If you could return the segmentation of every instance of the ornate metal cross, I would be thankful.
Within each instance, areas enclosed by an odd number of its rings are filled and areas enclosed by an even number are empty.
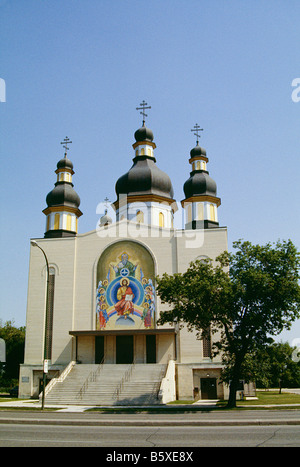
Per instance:
[[[199,139],[200,137],[199,132],[204,130],[202,129],[201,129],[199,125],[196,123],[193,129],[190,130],[195,133],[193,134],[198,137],[197,138],[196,144],[198,145],[199,143]]]
[[[137,107],[136,110],[143,110],[139,113],[142,115],[143,115],[143,126],[145,123],[145,117],[149,116],[145,113],[145,109],[151,109],[151,106],[147,106],[149,105],[143,100],[141,104],[139,105],[142,107]]]
[[[108,197],[106,196],[104,200],[105,207],[108,208],[109,206],[110,201]]]
[[[59,143],[65,145],[63,146],[65,150],[65,154],[64,155],[66,159],[67,156],[67,151],[71,148],[67,147],[69,146],[67,145],[72,143],[72,141],[70,141],[70,139],[66,136],[63,142]]]

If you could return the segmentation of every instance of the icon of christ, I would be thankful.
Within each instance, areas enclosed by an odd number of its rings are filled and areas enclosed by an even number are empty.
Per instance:
[[[128,278],[123,278],[120,282],[121,287],[118,288],[117,293],[117,298],[118,302],[114,305],[115,309],[116,310],[118,315],[123,315],[126,319],[129,314],[133,314],[134,310],[133,300],[134,296],[132,289],[129,286],[130,282]]]

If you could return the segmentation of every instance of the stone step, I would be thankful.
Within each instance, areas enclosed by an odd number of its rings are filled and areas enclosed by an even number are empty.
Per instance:
[[[76,364],[63,382],[58,382],[46,396],[46,404],[62,403],[88,405],[124,405],[129,404],[133,405],[158,404],[157,393],[167,365],[149,364],[136,364],[132,367],[129,365],[106,364],[102,365],[99,372],[99,365],[89,364]],[[124,381],[118,395],[118,400],[116,400],[116,389],[120,387],[121,382],[126,373],[131,368],[129,379]],[[88,381],[84,394],[80,394],[80,390],[89,377],[92,379]]]

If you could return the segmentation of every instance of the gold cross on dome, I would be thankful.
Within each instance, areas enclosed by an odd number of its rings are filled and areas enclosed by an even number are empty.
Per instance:
[[[137,107],[136,110],[143,110],[139,113],[143,116],[143,125],[145,125],[145,117],[149,116],[145,113],[145,109],[151,109],[151,106],[147,106],[149,105],[143,100],[141,104],[139,105],[142,107]]]
[[[197,138],[196,144],[198,145],[199,143],[199,139],[200,137],[199,132],[204,130],[202,129],[201,129],[199,125],[196,123],[193,129],[190,130],[195,133],[193,134],[198,137]]]
[[[71,148],[67,147],[69,146],[67,145],[72,143],[72,141],[70,141],[70,139],[66,136],[63,142],[59,143],[65,145],[63,146],[65,150],[65,154],[64,155],[66,159],[67,156],[67,151]]]

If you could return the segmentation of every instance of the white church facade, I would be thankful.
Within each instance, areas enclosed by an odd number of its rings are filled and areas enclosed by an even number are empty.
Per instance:
[[[227,228],[219,226],[218,211],[221,201],[217,196],[216,184],[207,171],[208,158],[204,149],[197,144],[190,152],[191,175],[184,184],[184,199],[180,202],[187,216],[184,229],[174,228],[174,213],[177,208],[170,177],[158,168],[154,154],[156,148],[152,131],[144,123],[135,133],[133,166],[116,181],[116,200],[113,204],[115,215],[114,221],[106,212],[101,218],[98,229],[85,233],[78,233],[78,222],[82,213],[79,208],[80,199],[73,186],[73,165],[67,156],[67,139],[65,156],[57,163],[55,188],[47,195],[45,208],[46,224],[44,237],[34,239],[31,243],[28,290],[25,351],[24,363],[20,368],[19,397],[39,397],[45,359],[47,363],[47,381],[58,381],[61,375],[71,378],[73,372],[89,368],[98,384],[102,384],[101,375],[108,371],[115,376],[123,366],[128,375],[140,369],[151,379],[150,368],[161,366],[160,380],[155,379],[161,403],[173,400],[213,399],[227,397],[227,387],[220,381],[221,365],[220,358],[211,358],[211,339],[198,340],[195,333],[177,327],[176,323],[160,326],[157,322],[164,307],[155,291],[155,277],[164,273],[172,274],[184,272],[192,261],[205,257],[213,260],[227,248]],[[121,382],[116,379],[111,385],[111,394],[115,394]],[[78,383],[78,391],[85,384],[83,380]],[[85,381],[92,378],[85,373]],[[121,371],[119,379],[124,379]],[[98,404],[102,404],[100,394]],[[122,394],[118,391],[118,400]]]

